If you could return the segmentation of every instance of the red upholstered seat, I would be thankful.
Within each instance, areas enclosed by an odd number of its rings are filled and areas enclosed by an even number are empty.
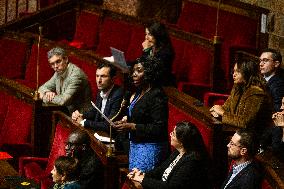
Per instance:
[[[228,94],[223,94],[219,93],[207,92],[209,93],[205,93],[204,98],[204,105],[208,107],[210,107],[216,104],[219,105],[223,105],[225,101],[226,101],[229,96]]]
[[[184,121],[189,121],[196,125],[196,126],[199,130],[202,136],[204,142],[209,154],[212,155],[213,151],[213,130],[203,123],[193,117],[189,114],[186,113],[172,104],[170,102],[169,105],[169,110],[168,129],[169,134],[174,128],[177,122]]]
[[[211,85],[210,78],[211,73],[212,69],[211,68],[213,64],[213,55],[210,49],[200,45],[194,43],[190,41],[183,40],[172,37],[172,42],[175,49],[176,55],[173,64],[173,72],[176,76],[176,79],[179,91],[181,91],[201,100],[203,99],[203,93],[210,90]]]
[[[31,54],[29,60],[29,61],[26,67],[25,77],[24,80],[26,81],[20,82],[30,87],[35,89],[36,87],[36,82],[37,62],[37,45],[33,45],[32,48]],[[49,49],[48,49],[44,47],[40,47],[39,62],[39,86],[41,85],[47,81],[51,78],[53,74],[53,70],[49,65],[47,57],[47,53]]]
[[[89,48],[87,49],[94,48],[97,44],[98,40],[97,42],[99,28],[100,22],[101,21],[99,13],[82,11],[79,16],[77,22],[75,34],[73,40],[68,44],[71,46],[78,48]]]
[[[32,120],[32,105],[18,99],[12,96],[8,96],[8,104],[6,116],[0,131],[0,147],[4,144],[21,144],[30,143],[30,136]]]
[[[97,48],[96,51],[100,56],[111,56],[110,47],[113,47],[125,52],[127,50],[131,35],[132,30],[132,26],[131,24],[121,20],[117,20],[110,17],[106,17],[104,20],[100,29],[99,39],[99,43]]]
[[[19,79],[24,77],[24,73],[26,57],[26,52],[28,49],[28,43],[26,42],[21,41],[12,39],[1,38],[0,41],[0,67],[1,67],[0,71],[0,75],[11,79]]]
[[[51,183],[47,181],[50,175],[50,173],[53,168],[55,159],[59,156],[61,155],[65,155],[65,142],[67,139],[70,133],[71,132],[69,128],[61,126],[60,124],[57,124],[50,154],[48,158],[30,157],[21,157],[19,160],[19,171],[20,175],[27,176],[25,177],[33,179],[38,183],[42,181],[46,183]]]
[[[7,112],[8,108],[8,96],[9,98],[8,94],[3,91],[0,91],[0,132],[3,125]]]
[[[128,46],[127,50],[125,54],[127,60],[129,61],[133,61],[135,60],[142,55],[142,43],[145,39],[145,28],[141,26],[135,25],[137,26],[133,26],[132,31],[132,32],[129,45]]]
[[[228,89],[229,82],[227,82],[230,77],[230,50],[232,47],[256,49],[258,48],[257,46],[258,24],[258,20],[252,17],[243,16],[228,11],[220,10],[219,15],[218,36],[220,36],[222,40],[221,55],[221,67],[225,74],[224,82],[222,85],[226,84]],[[216,29],[216,24],[217,8],[202,4],[203,3],[198,3],[186,1],[183,8],[180,16],[177,23],[177,26],[182,29],[189,32],[198,34],[209,39],[213,39]]]
[[[177,26],[182,29],[189,32],[201,35],[208,38],[212,38],[215,33],[217,9],[201,4],[192,2],[190,2],[186,1],[183,8],[180,16],[177,23]]]
[[[2,112],[6,115],[4,116],[2,121],[3,121],[0,127],[0,146],[1,150],[6,151],[14,157],[13,163],[16,163],[19,156],[28,155],[32,152],[33,146],[31,142],[31,137],[32,119],[33,109],[32,105],[27,103],[12,96],[4,95],[0,95],[7,101],[0,105],[4,105],[6,109],[6,112]]]
[[[96,71],[97,67],[95,63],[93,62],[89,62],[85,60],[80,59],[77,57],[73,55],[70,55],[69,58],[70,61],[75,64],[82,69],[87,76],[90,84],[91,86],[93,96],[94,98],[96,94],[98,89],[97,90],[96,79]]]

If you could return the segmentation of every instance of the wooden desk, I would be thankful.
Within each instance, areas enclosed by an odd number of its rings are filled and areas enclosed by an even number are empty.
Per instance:
[[[4,176],[17,176],[18,174],[18,172],[5,160],[0,160],[0,187],[1,189],[6,188],[10,188],[10,187],[6,182],[4,178],[6,177]]]

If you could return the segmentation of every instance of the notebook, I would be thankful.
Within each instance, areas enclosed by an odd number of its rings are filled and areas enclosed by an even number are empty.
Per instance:
[[[117,49],[113,47],[110,47],[113,58],[114,59],[114,63],[117,63],[119,67],[120,67],[124,70],[127,70],[128,72],[129,69],[126,63],[126,58],[125,60],[124,52]]]

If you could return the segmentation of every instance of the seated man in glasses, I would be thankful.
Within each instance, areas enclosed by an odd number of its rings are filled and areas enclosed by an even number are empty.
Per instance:
[[[280,110],[282,97],[284,96],[284,83],[283,70],[281,67],[282,57],[280,52],[276,50],[272,49],[267,49],[262,52],[262,53],[260,57],[260,62],[259,64],[261,73],[264,77],[264,78],[267,82],[266,86],[273,100],[274,112],[279,112]]]
[[[254,157],[257,151],[257,142],[256,137],[254,133],[245,129],[239,129],[233,136],[227,146],[228,150],[228,157],[232,159],[232,167],[227,178],[224,182],[221,188],[224,189],[260,189],[263,177],[263,171],[259,164],[254,161]]]
[[[104,174],[103,169],[104,171],[103,165],[94,152],[91,148],[90,145],[91,140],[87,132],[82,130],[76,130],[70,134],[67,141],[66,142],[65,148],[66,156],[69,156],[78,159],[80,168],[79,178],[79,183],[81,187],[81,189],[94,188],[94,187],[99,189],[103,188]]]
[[[51,79],[49,80],[39,88],[40,97],[45,103],[50,104],[58,105],[67,107],[70,113],[78,109],[82,111],[90,109],[91,105],[91,100],[92,96],[91,89],[89,84],[88,79],[84,72],[77,66],[69,62],[65,50],[59,47],[56,47],[47,52],[48,61],[50,65],[55,72]]]

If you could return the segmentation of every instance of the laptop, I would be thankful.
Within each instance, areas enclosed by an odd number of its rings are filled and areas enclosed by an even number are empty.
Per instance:
[[[119,67],[126,71],[130,70],[129,69],[127,65],[126,60],[124,54],[124,52],[117,49],[113,47],[110,47],[111,51],[114,61],[114,63],[117,63]]]

